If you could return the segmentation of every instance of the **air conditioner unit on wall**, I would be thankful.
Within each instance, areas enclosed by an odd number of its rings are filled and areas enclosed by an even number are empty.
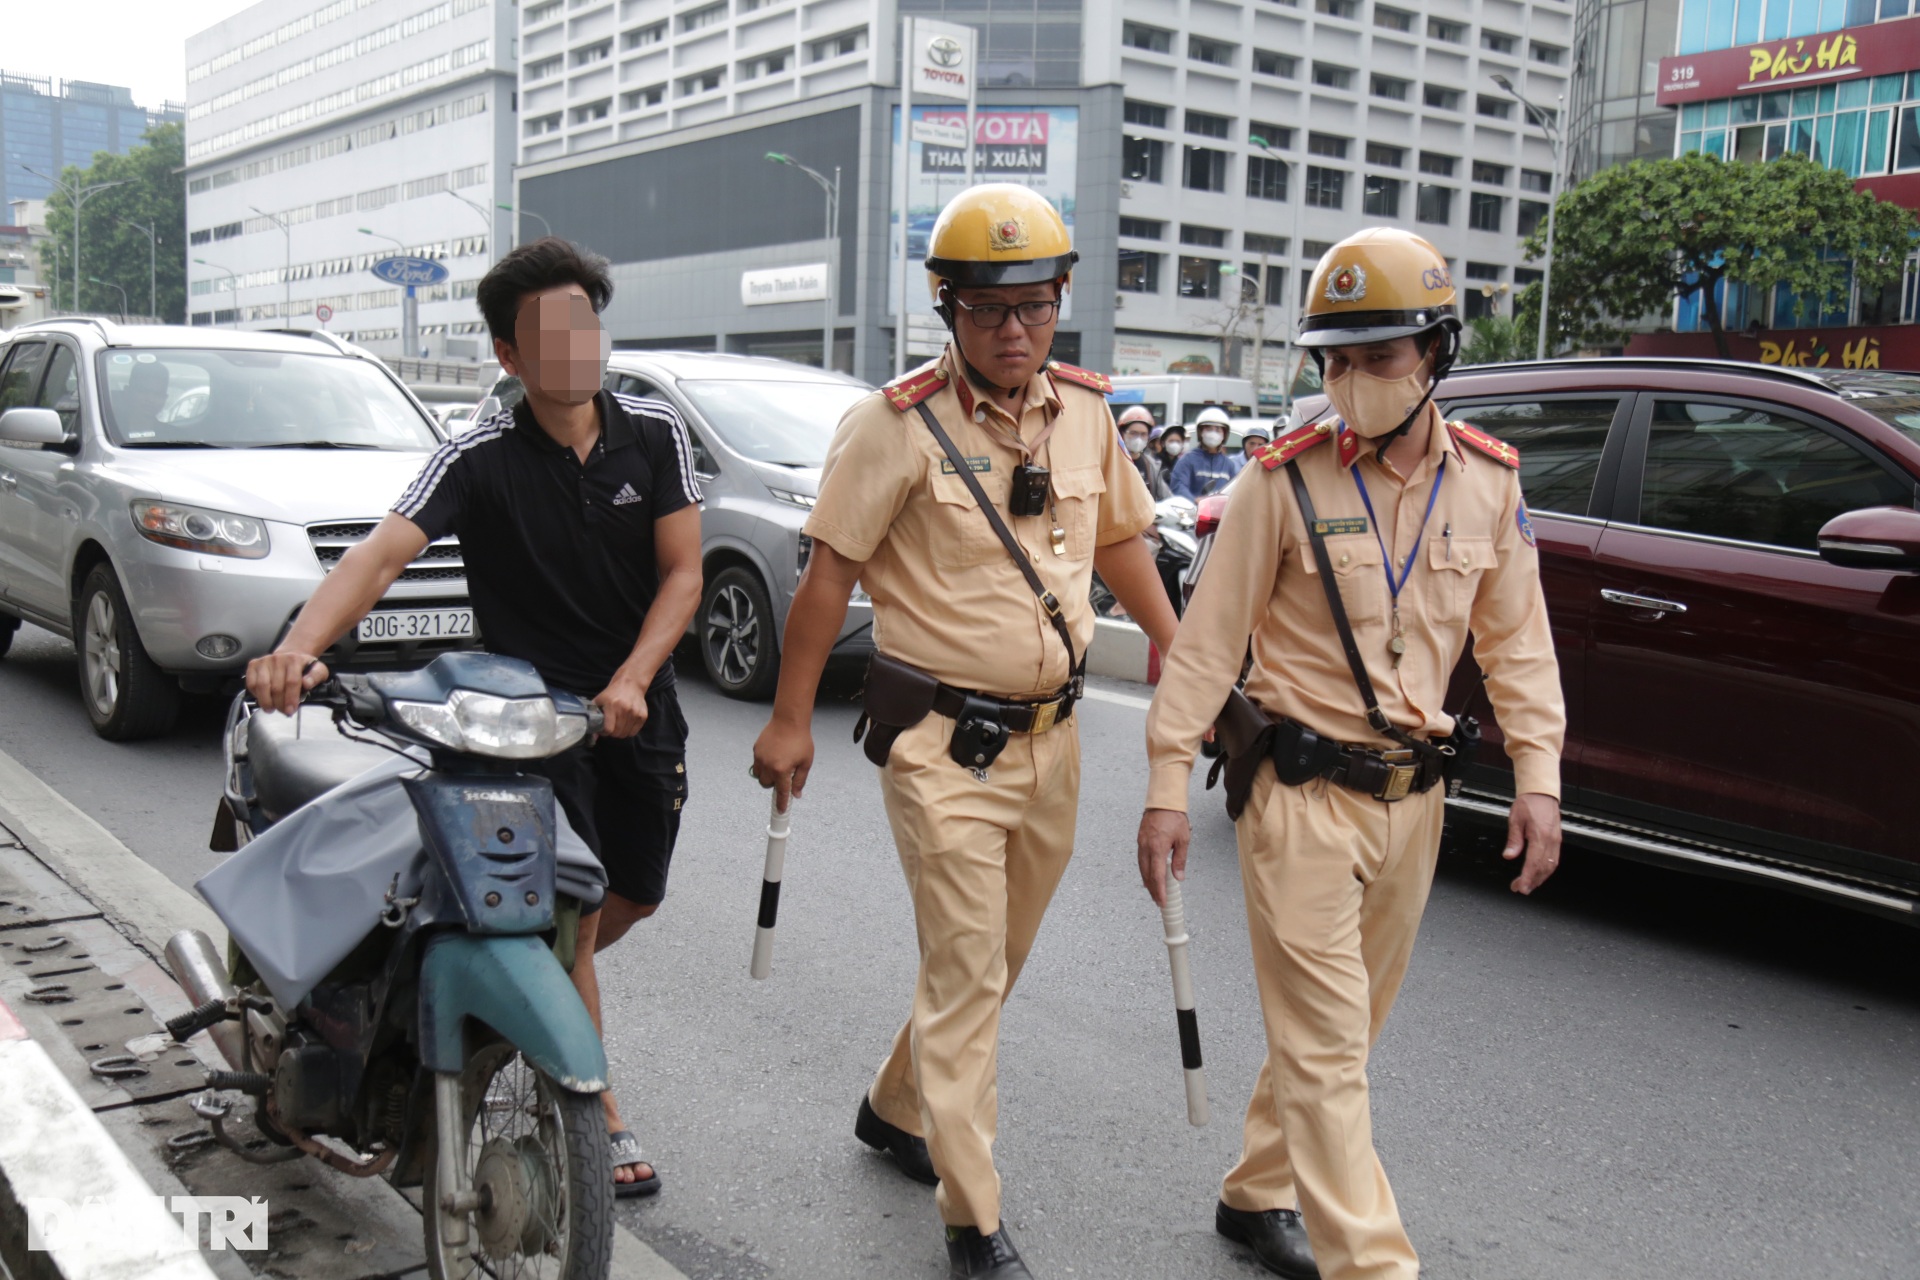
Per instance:
[[[1129,181],[1123,181],[1120,185],[1120,193],[1123,198],[1132,198],[1134,194],[1133,189],[1133,184]]]
[[[1124,294],[1117,294],[1114,306],[1116,310],[1123,309],[1126,303],[1126,298]]]

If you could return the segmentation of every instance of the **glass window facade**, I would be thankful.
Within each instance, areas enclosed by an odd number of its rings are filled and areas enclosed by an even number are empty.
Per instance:
[[[1920,170],[1920,75],[1892,75],[1687,105],[1677,111],[1679,154],[1702,152],[1723,160],[1766,161],[1794,151],[1855,177]]]
[[[1676,123],[1673,110],[1655,104],[1659,60],[1675,52],[1682,0],[1592,0],[1575,8],[1574,74],[1569,89],[1567,165],[1569,186],[1602,169],[1636,160],[1665,158],[1673,155]],[[1753,0],[1734,0],[1734,12]]]
[[[899,13],[939,17],[971,26],[982,32],[981,83],[989,87],[1074,87],[1080,84],[1080,50],[1082,42],[1082,8],[1080,0],[992,0],[990,5],[977,0],[900,0]],[[1167,32],[1142,27],[1143,47],[1168,52]],[[1127,43],[1135,43],[1135,32],[1128,31]]]
[[[1682,0],[1677,53],[1686,54],[1729,48],[1765,40],[1805,36],[1909,16],[1908,0]]]

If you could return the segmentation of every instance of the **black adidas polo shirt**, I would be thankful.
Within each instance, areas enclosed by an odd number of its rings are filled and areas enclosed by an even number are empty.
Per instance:
[[[589,698],[602,691],[631,652],[659,588],[653,522],[700,501],[687,434],[676,410],[662,401],[617,397],[603,390],[594,399],[604,427],[586,462],[539,427],[524,400],[442,445],[392,509],[433,537],[458,536],[473,605],[487,650],[530,661],[550,684]],[[658,690],[672,686],[675,676],[670,658],[653,681]]]

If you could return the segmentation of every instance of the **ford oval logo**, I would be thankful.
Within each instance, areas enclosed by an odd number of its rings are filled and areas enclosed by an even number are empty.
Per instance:
[[[963,61],[964,51],[959,41],[950,36],[942,35],[930,41],[927,50],[928,58],[936,65],[943,68],[954,68]]]
[[[430,285],[445,282],[449,277],[449,270],[439,262],[412,256],[393,256],[375,261],[369,270],[381,280],[398,285]]]

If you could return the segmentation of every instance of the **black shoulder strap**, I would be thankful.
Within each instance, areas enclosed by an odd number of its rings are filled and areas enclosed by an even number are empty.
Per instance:
[[[1083,673],[1058,598],[1045,587],[1012,533],[1007,527],[966,461],[927,405],[921,402],[916,408],[958,474],[966,484],[977,504],[1043,608],[1065,647],[1069,660],[1070,678],[1076,697]]]
[[[1285,464],[1303,520],[1325,594],[1355,683],[1365,705],[1367,723],[1376,731],[1406,746],[1431,751],[1431,745],[1407,734],[1391,724],[1381,709],[1355,639],[1340,594],[1322,532],[1317,528],[1317,516],[1305,480],[1294,460]]]

